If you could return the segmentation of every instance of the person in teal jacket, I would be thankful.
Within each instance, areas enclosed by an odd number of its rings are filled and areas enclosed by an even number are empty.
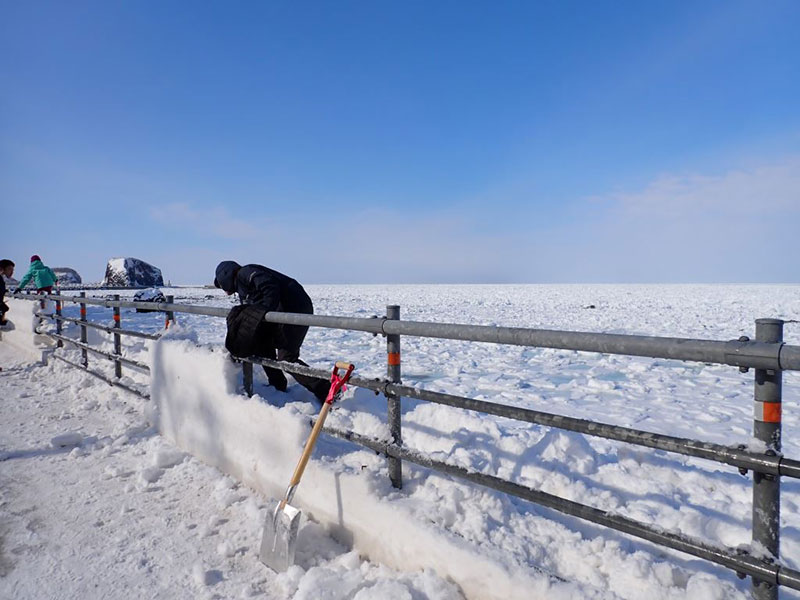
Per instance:
[[[57,277],[51,268],[44,265],[38,255],[32,255],[30,266],[27,272],[22,278],[18,284],[17,291],[21,290],[32,280],[33,280],[38,292],[51,293],[52,287],[57,281]]]

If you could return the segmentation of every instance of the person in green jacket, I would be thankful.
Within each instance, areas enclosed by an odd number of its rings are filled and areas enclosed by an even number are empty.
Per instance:
[[[52,287],[57,281],[57,277],[52,269],[44,265],[38,255],[32,255],[30,266],[27,272],[22,278],[19,283],[16,291],[20,291],[33,279],[37,292],[44,293],[51,293]]]

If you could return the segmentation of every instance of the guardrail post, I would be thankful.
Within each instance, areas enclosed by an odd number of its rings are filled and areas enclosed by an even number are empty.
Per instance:
[[[116,329],[121,329],[121,314],[120,307],[117,305],[113,307],[113,319],[114,323],[113,327]],[[113,334],[114,348],[114,354],[120,356],[121,356],[121,336],[118,332]],[[122,365],[121,361],[117,360],[115,362],[115,377],[119,379],[122,375]],[[116,302],[119,302],[120,298],[120,294],[114,294],[112,299]]]
[[[244,360],[242,363],[243,381],[244,388],[246,393],[248,397],[252,397],[253,393],[253,364]]]
[[[61,300],[56,300],[56,332],[58,336],[62,335],[62,328],[63,328],[61,319],[62,313],[62,304]],[[63,341],[57,339],[57,348],[63,347]]]
[[[388,380],[393,383],[401,383],[401,357],[400,334],[387,335],[387,372]],[[392,394],[387,394],[387,412],[388,422],[394,443],[402,446],[401,419],[401,403],[400,398]],[[388,457],[388,463],[389,477],[394,488],[402,489],[402,462],[400,458]],[[387,305],[386,318],[392,320],[400,320],[400,307],[396,305]]]
[[[82,324],[80,326],[80,341],[85,344],[88,344],[87,326]],[[86,322],[86,303],[80,303],[80,321]],[[82,349],[82,365],[86,368],[88,365],[88,352],[86,349]],[[80,292],[80,298],[86,298],[86,292]]]
[[[754,437],[767,445],[767,453],[780,454],[781,443],[782,370],[755,369],[754,406]],[[754,543],[764,548],[776,561],[779,557],[780,523],[780,476],[753,472],[752,538]],[[784,321],[777,319],[757,319],[756,324],[756,342],[782,342]],[[778,600],[778,586],[769,582],[752,579],[752,597],[756,600]]]
[[[166,311],[165,324],[165,329],[168,329],[170,326],[170,324],[175,322],[174,312],[170,310]],[[166,300],[168,304],[172,304],[174,301],[174,295],[167,295]]]

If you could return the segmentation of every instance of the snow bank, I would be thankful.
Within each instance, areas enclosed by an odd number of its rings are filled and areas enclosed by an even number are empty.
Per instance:
[[[33,329],[38,323],[39,319],[33,315],[40,310],[37,302],[6,297],[5,301],[10,309],[6,316],[10,324],[9,328],[0,330],[0,342],[11,345],[18,351],[23,353],[33,360],[39,361],[43,359],[43,351],[53,346],[53,342],[45,336],[36,334]],[[45,312],[53,312],[52,302],[46,302]]]
[[[382,459],[370,452],[354,451],[357,456],[348,461],[325,460],[319,447],[307,467],[293,503],[325,527],[334,537],[372,559],[402,570],[422,570],[436,564],[438,574],[459,584],[468,598],[527,599],[539,596],[551,598],[582,597],[576,585],[562,584],[535,570],[514,568],[494,553],[482,552],[479,546],[459,536],[446,534],[439,526],[420,516],[390,487]],[[310,418],[316,411],[311,403],[293,402],[277,408],[258,396],[249,398],[236,392],[239,369],[222,350],[199,346],[194,341],[167,337],[153,344],[151,396],[156,404],[158,430],[176,445],[271,497],[282,497],[311,427]],[[303,534],[301,530],[297,553],[313,552],[313,548],[302,548]],[[317,446],[324,446],[329,438],[322,438]]]

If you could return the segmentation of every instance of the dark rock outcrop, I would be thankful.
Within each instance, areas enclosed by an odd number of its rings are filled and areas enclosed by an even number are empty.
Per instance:
[[[162,274],[160,269],[145,262],[139,259],[127,257],[128,258],[112,258],[108,262],[102,285],[112,287],[143,287],[164,286]]]

